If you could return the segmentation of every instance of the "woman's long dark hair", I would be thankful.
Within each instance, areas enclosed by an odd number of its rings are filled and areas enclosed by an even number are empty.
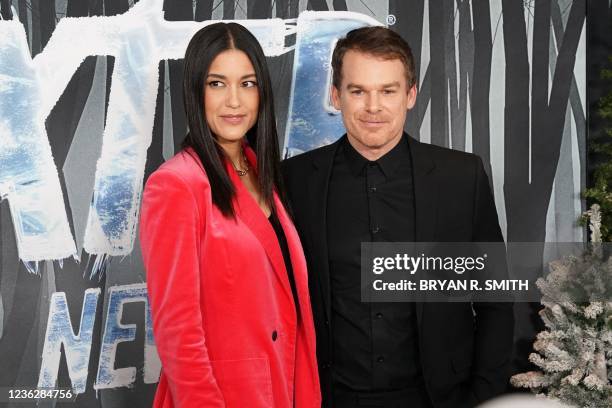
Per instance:
[[[235,189],[225,168],[223,160],[224,153],[216,141],[205,119],[204,96],[205,85],[210,66],[215,57],[224,51],[231,49],[243,51],[248,57],[255,71],[259,95],[259,105],[257,122],[247,133],[247,139],[257,156],[257,177],[263,199],[271,209],[275,210],[273,199],[273,192],[275,188],[282,202],[286,205],[284,186],[280,171],[280,156],[274,110],[273,96],[270,77],[262,48],[254,36],[244,27],[236,23],[214,23],[203,28],[196,33],[188,44],[184,61],[183,98],[189,131],[183,143],[183,147],[191,147],[199,158],[209,179],[213,202],[225,216],[235,217],[232,199],[235,194]]]

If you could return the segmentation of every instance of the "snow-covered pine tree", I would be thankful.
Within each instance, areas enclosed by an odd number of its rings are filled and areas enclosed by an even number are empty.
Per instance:
[[[558,400],[569,405],[582,408],[612,408],[612,257],[605,258],[601,240],[601,215],[599,206],[595,203],[588,212],[592,246],[580,256],[569,256],[550,264],[550,273],[536,282],[543,295],[540,315],[547,329],[538,334],[533,346],[535,351],[528,359],[542,370],[514,375],[511,379],[512,385],[529,389],[542,397]]]

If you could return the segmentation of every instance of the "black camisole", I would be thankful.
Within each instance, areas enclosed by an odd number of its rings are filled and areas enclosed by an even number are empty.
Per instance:
[[[276,213],[272,211],[268,219],[270,222],[276,234],[283,257],[286,270],[288,275],[288,279],[290,284],[294,302],[294,304],[296,307],[296,311],[299,311],[299,307],[297,291],[292,267],[290,255],[287,242],[286,237]]]

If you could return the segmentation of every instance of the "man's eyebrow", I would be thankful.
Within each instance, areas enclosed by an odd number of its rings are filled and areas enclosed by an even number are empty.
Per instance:
[[[400,83],[396,81],[393,81],[395,82],[380,85],[380,87],[386,89],[386,88],[399,87],[400,85]],[[354,88],[361,89],[365,87],[362,85],[351,83],[350,83],[346,86],[347,89],[351,89]]]

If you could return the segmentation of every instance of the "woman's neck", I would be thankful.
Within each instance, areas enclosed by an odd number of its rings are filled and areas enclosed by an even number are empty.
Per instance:
[[[233,142],[220,143],[220,145],[224,151],[227,157],[235,166],[240,167],[242,163],[242,140],[237,141]]]

